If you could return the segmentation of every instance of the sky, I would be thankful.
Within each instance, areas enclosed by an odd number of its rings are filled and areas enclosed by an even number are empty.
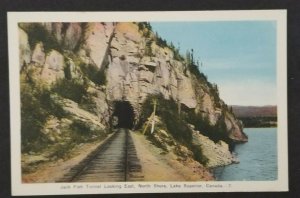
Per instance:
[[[208,78],[209,81],[218,85],[220,96],[228,105],[244,105],[251,106],[276,105],[276,21],[211,21],[209,22],[151,22],[153,30],[157,32],[162,38],[180,48],[181,53],[184,55],[188,49],[194,49],[194,56],[202,65],[200,69]]]

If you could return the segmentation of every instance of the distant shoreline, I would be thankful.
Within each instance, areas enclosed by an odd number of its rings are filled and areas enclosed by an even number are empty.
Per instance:
[[[268,128],[277,127],[277,117],[238,117],[238,118],[242,123],[244,128]]]
[[[277,117],[277,106],[270,106],[272,105],[264,106],[244,106],[232,105],[230,107],[235,115],[239,118],[252,117]]]
[[[232,104],[231,109],[235,115],[242,123],[244,128],[254,128],[252,127],[259,128],[264,128],[277,127],[277,106],[268,105],[264,106],[243,106],[233,105]]]

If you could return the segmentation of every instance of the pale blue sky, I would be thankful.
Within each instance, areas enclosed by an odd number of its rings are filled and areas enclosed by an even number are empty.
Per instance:
[[[276,105],[276,22],[272,21],[227,21],[219,22],[159,22],[151,23],[154,31],[157,31],[160,36],[170,42],[172,41],[175,46],[179,45],[183,55],[187,49],[194,48],[194,56],[203,62],[202,72],[207,76],[209,81],[218,84],[221,97],[227,104],[234,105]]]

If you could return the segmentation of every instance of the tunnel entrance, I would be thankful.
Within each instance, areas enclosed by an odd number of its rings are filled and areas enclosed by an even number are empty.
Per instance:
[[[114,105],[115,108],[114,109],[113,118],[116,118],[116,124],[112,124],[116,127],[119,128],[123,128],[132,129],[134,125],[134,111],[132,105],[127,101],[116,101]]]

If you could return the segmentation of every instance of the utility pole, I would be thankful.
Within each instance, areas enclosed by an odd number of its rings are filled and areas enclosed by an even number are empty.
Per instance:
[[[157,102],[155,98],[153,102],[154,104],[153,110],[154,108],[153,113],[152,124],[151,131],[151,135],[154,131],[155,123],[155,118],[156,108]]]
[[[151,129],[151,135],[154,131],[155,123],[155,115],[157,102],[155,98],[153,101],[153,106],[154,104],[153,109],[153,111],[148,122],[147,123],[143,131],[143,134],[145,134],[148,127],[151,121],[152,124]]]

